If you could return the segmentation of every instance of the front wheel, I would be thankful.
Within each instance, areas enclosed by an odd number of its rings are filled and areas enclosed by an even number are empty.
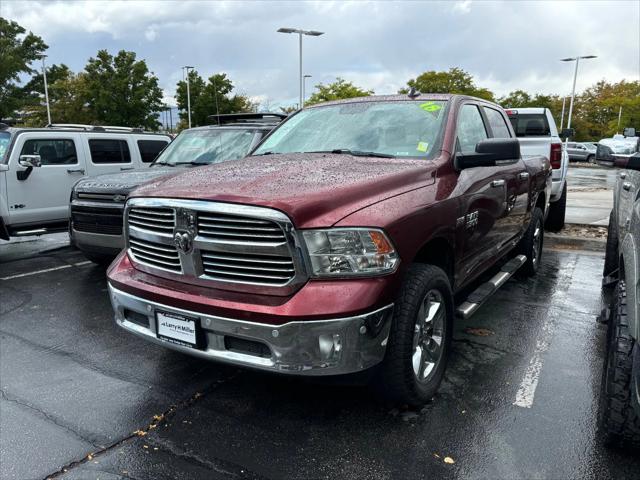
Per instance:
[[[534,276],[538,270],[542,253],[544,237],[543,218],[543,213],[541,209],[537,207],[533,211],[529,225],[521,241],[518,249],[519,253],[524,255],[528,258],[525,263],[519,270],[520,274],[524,276]]]
[[[396,305],[385,358],[374,381],[374,385],[383,396],[400,404],[420,407],[434,396],[443,378],[450,350],[454,311],[452,291],[448,277],[442,269],[432,265],[415,264],[410,267],[402,286]]]
[[[620,280],[617,285],[616,295],[612,318],[609,323],[608,342],[603,375],[599,416],[599,427],[601,436],[606,444],[613,445],[640,447],[640,419],[633,407],[632,375],[634,339],[630,334],[627,316],[627,301],[625,284],[624,280]]]

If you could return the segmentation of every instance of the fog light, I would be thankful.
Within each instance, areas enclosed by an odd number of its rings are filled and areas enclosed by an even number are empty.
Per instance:
[[[326,334],[318,336],[320,354],[323,360],[330,360],[338,356],[341,350],[341,339],[340,334]]]

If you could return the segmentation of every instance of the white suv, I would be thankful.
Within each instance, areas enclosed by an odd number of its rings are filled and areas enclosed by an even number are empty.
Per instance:
[[[545,224],[545,228],[552,231],[559,231],[564,227],[567,195],[567,184],[566,179],[569,161],[568,155],[560,137],[551,111],[547,108],[505,108],[506,112],[512,124],[514,130],[520,142],[522,157],[542,155],[548,158],[552,167],[552,187],[548,214]]]
[[[51,125],[46,128],[30,129],[16,129],[0,124],[0,239],[8,240],[10,236],[65,230],[68,226],[70,193],[74,184],[81,178],[107,173],[124,171],[142,167],[151,163],[157,155],[171,140],[169,135],[145,133],[141,130],[122,127],[99,127],[83,125]]]

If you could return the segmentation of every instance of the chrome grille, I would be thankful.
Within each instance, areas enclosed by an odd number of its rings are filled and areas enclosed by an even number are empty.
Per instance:
[[[154,232],[172,235],[175,224],[175,213],[173,209],[169,208],[130,208],[128,215],[128,219],[129,225],[146,230]]]
[[[281,244],[287,242],[284,233],[278,224],[268,220],[249,218],[238,216],[215,213],[199,213],[197,222],[198,234],[200,237],[220,242],[276,244]]]
[[[230,253],[206,251],[201,251],[201,255],[204,274],[210,278],[225,281],[259,283],[277,285],[283,285],[290,281],[295,275],[295,268],[291,257]]]
[[[174,272],[181,273],[181,264],[179,254],[177,250],[174,246],[131,237],[129,241],[130,252],[134,255],[134,260],[158,268],[160,268]]]

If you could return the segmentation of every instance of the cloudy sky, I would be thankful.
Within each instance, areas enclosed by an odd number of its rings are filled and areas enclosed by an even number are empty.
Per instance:
[[[486,87],[501,95],[518,88],[534,92],[566,94],[570,92],[574,65],[558,61],[563,57],[592,54],[599,58],[581,63],[577,88],[581,90],[601,79],[611,81],[640,79],[640,1],[529,2],[517,1],[334,2],[328,1],[304,2],[112,1],[50,1],[0,0],[0,15],[15,21],[42,37],[49,46],[48,62],[66,64],[75,70],[81,70],[89,57],[102,48],[114,53],[122,49],[135,51],[159,78],[167,102],[172,103],[176,83],[182,76],[181,65],[194,65],[203,76],[222,71],[227,72],[239,90],[270,106],[295,103],[298,95],[298,53],[297,36],[275,33],[279,27],[295,27],[326,32],[322,37],[304,37],[304,72],[313,76],[310,83],[329,82],[339,76],[378,93],[393,93],[409,79],[426,70],[444,70],[457,66],[473,74],[478,85]]]

